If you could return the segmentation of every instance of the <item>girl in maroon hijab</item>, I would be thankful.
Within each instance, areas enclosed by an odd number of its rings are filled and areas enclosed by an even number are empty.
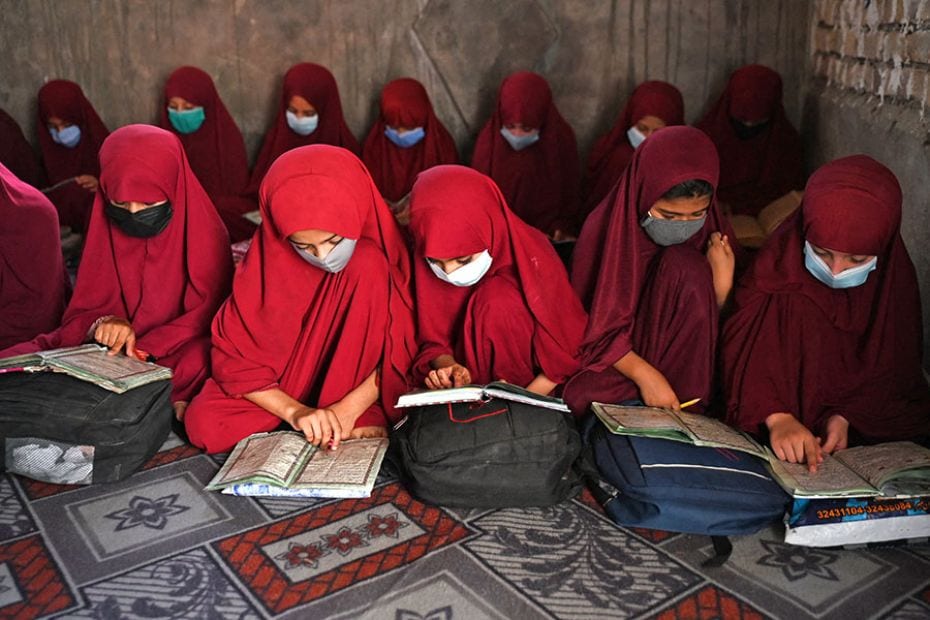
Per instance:
[[[718,160],[714,146],[701,131],[688,127],[669,127],[656,132],[638,148],[619,182],[586,221],[574,253],[572,284],[591,311],[581,351],[583,370],[569,381],[563,396],[576,414],[583,415],[592,401],[615,403],[637,399],[650,406],[678,408],[683,401],[701,398],[695,411],[703,411],[711,395],[719,312],[732,287],[735,258],[728,241],[733,238],[727,222],[718,211],[713,193],[718,181]]]
[[[49,183],[53,186],[68,179],[75,179],[47,193],[50,199],[58,210],[61,225],[70,227],[76,232],[83,234],[87,228],[100,173],[97,153],[109,132],[78,85],[67,80],[54,80],[45,84],[38,92],[38,139]]]
[[[573,292],[561,262],[545,236],[516,217],[508,208],[504,197],[491,179],[473,170],[459,166],[439,166],[420,174],[411,193],[411,228],[415,241],[415,269],[420,348],[414,368],[418,379],[433,389],[504,380],[546,395],[578,370],[577,351],[587,317]]]
[[[612,128],[596,142],[588,158],[586,175],[588,188],[585,203],[585,213],[590,213],[611,190],[627,167],[637,147],[656,130],[664,127],[684,124],[684,105],[681,93],[675,86],[661,81],[646,81],[635,89],[617,118]]]
[[[452,137],[435,114],[425,89],[418,81],[410,78],[400,78],[389,83],[382,89],[380,106],[381,114],[372,127],[365,141],[363,149],[363,160],[379,190],[389,203],[396,203],[409,193],[418,173],[436,165],[457,163],[458,157],[454,141]]]
[[[792,190],[803,187],[802,149],[799,135],[786,117],[782,103],[782,80],[778,73],[762,65],[749,65],[739,69],[732,74],[725,90],[714,106],[696,126],[710,136],[717,148],[720,158],[721,174],[718,198],[736,214],[756,215],[763,207]]]
[[[40,334],[54,329],[59,323],[65,303],[66,289],[57,212],[45,196],[38,190],[18,179],[0,163],[0,317],[0,350],[30,339]]]
[[[361,162],[347,150],[319,144],[291,150],[277,159],[263,181],[260,194],[262,224],[235,276],[232,295],[213,320],[213,376],[190,406],[184,421],[191,442],[211,453],[226,451],[249,434],[273,430],[284,423],[304,433],[309,442],[324,446],[349,437],[386,436],[386,427],[398,419],[393,404],[408,388],[406,377],[415,348],[409,257],[395,221]]]
[[[114,132],[104,143],[100,152],[101,174],[75,290],[58,329],[0,353],[4,356],[82,344],[92,340],[109,347],[112,354],[125,354],[155,361],[174,370],[172,398],[178,414],[209,373],[209,323],[228,291],[232,267],[227,234],[212,204],[191,170],[179,140],[167,131],[147,125],[129,125]]]
[[[0,109],[0,163],[16,176],[20,180],[34,187],[41,187],[41,171],[32,148],[26,139],[18,123],[4,110]]]
[[[220,98],[212,79],[206,72],[194,67],[186,66],[175,70],[166,81],[160,126],[176,134],[181,141],[192,169],[206,192],[215,203],[221,197],[238,195],[245,189],[249,176],[245,146],[241,132]],[[254,227],[238,213],[228,215],[220,211],[221,216],[235,238],[249,236]]]
[[[805,462],[814,470],[822,455],[856,443],[906,439],[917,440],[930,436],[930,392],[921,370],[922,342],[921,312],[916,273],[900,235],[902,191],[892,171],[864,154],[839,159],[821,167],[808,180],[801,208],[771,236],[736,289],[734,313],[726,323],[722,341],[724,380],[728,398],[728,422],[752,433],[767,434],[776,456],[790,462]]]
[[[501,83],[496,109],[478,136],[472,159],[472,167],[495,180],[512,211],[526,222],[557,240],[575,234],[578,214],[580,175],[580,165],[574,132],[555,107],[549,85],[542,76],[529,72],[517,72],[508,77]]]

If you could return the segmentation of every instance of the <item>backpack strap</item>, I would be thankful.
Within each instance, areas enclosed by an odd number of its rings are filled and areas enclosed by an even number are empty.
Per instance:
[[[715,555],[701,563],[702,568],[712,568],[721,566],[727,562],[732,552],[732,544],[727,536],[711,536]]]

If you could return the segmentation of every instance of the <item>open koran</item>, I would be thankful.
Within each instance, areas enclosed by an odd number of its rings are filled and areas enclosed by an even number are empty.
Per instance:
[[[486,385],[470,385],[454,388],[426,391],[416,391],[400,396],[396,404],[396,408],[463,402],[475,402],[497,398],[551,409],[568,413],[569,409],[562,399],[540,395],[515,385],[504,382],[494,382]]]
[[[14,372],[19,371],[30,372],[51,371],[63,373],[116,393],[123,393],[131,389],[156,381],[169,379],[173,376],[171,369],[152,363],[142,361],[124,354],[109,355],[107,348],[96,344],[88,344],[80,346],[50,350],[0,359],[0,372]]]
[[[238,443],[222,467],[206,487],[207,490],[218,490],[231,495],[333,498],[358,498],[370,496],[388,445],[388,438],[353,439],[341,442],[336,450],[318,448],[307,441],[303,434],[291,431],[252,434]]]
[[[916,497],[930,495],[930,450],[912,442],[900,441],[845,449],[826,456],[815,473],[809,473],[807,465],[784,462],[771,455],[769,466],[775,479],[791,495],[801,498],[860,497]]]
[[[678,412],[668,409],[643,406],[632,406],[616,405],[594,402],[592,408],[599,419],[612,433],[666,439],[707,447],[725,448],[744,452],[763,459],[769,458],[764,448],[748,435],[727,425],[720,421],[703,415]]]

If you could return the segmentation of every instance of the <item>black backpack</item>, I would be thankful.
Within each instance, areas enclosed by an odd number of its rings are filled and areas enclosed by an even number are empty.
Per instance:
[[[167,380],[154,382],[117,394],[67,375],[49,372],[32,373],[0,373],[0,446],[3,450],[3,462],[8,471],[48,482],[64,484],[89,484],[121,480],[140,468],[159,448],[168,436],[173,415],[170,399],[171,382]]]

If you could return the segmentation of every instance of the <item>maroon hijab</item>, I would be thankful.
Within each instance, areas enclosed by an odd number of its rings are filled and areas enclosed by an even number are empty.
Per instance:
[[[629,164],[635,150],[629,142],[627,131],[640,120],[647,116],[654,116],[664,121],[667,126],[684,125],[684,103],[680,91],[673,85],[660,81],[648,81],[642,83],[635,89],[617,118],[612,128],[596,142],[588,158],[586,173],[588,189],[585,203],[588,211],[592,210],[609,192]]]
[[[165,85],[164,100],[160,116],[160,126],[178,136],[184,148],[191,167],[207,194],[214,200],[220,196],[236,195],[244,190],[249,178],[245,146],[241,132],[221,99],[209,74],[195,67],[186,66],[177,69],[170,75]],[[170,122],[167,107],[168,101],[173,97],[181,97],[194,105],[204,108],[205,120],[197,131],[187,134],[179,133]]]
[[[300,63],[290,68],[284,76],[281,99],[276,117],[266,136],[252,173],[247,192],[253,194],[257,193],[262,180],[275,159],[285,152],[298,147],[316,144],[323,144],[344,147],[357,155],[360,151],[360,146],[345,122],[337,83],[331,72],[323,66],[312,63]],[[319,124],[315,131],[304,137],[291,130],[287,123],[286,112],[292,96],[301,96],[313,105],[319,115]]]
[[[148,125],[129,125],[116,130],[104,143],[100,153],[101,169],[100,188],[96,196],[74,293],[58,329],[35,340],[21,352],[77,345],[87,341],[89,328],[99,317],[112,315],[128,319],[136,332],[138,348],[158,358],[170,355],[191,340],[208,334],[211,319],[228,292],[232,266],[227,233],[210,200],[191,170],[179,140],[169,132]],[[166,228],[151,238],[138,238],[127,235],[105,215],[104,206],[107,201],[159,202],[168,199],[174,213]]]
[[[389,310],[389,329],[378,342],[360,330],[344,329],[339,346],[358,353],[357,363],[381,364],[380,402],[392,421],[397,396],[407,391],[407,376],[416,347],[410,281],[409,255],[395,221],[360,160],[347,150],[323,144],[291,150],[277,159],[263,181],[260,194],[260,207],[263,221],[234,279],[232,295],[218,312],[213,327],[213,377],[227,394],[240,395],[277,386],[287,370],[288,376],[306,378],[320,365],[324,351],[313,350],[313,343],[303,343],[301,336],[309,319],[330,326],[341,322],[326,294],[332,275],[309,265],[295,252],[287,237],[296,231],[313,229],[324,230],[358,241],[356,253],[364,243],[371,244],[384,256],[391,274],[381,305]],[[350,369],[330,367],[327,372],[354,372]]]
[[[396,202],[410,192],[417,174],[435,165],[458,163],[458,157],[454,140],[435,114],[426,91],[420,82],[410,78],[401,78],[388,83],[382,91],[380,106],[381,114],[373,125],[365,141],[363,149],[363,160],[378,188],[387,200]],[[425,137],[417,144],[409,148],[398,147],[385,136],[385,130],[388,126],[409,128],[424,127]]]
[[[732,74],[725,90],[713,107],[695,126],[710,136],[717,148],[720,157],[721,175],[718,198],[729,205],[735,213],[757,214],[761,208],[790,191],[803,186],[802,148],[799,135],[786,116],[782,102],[782,80],[778,73],[762,65],[749,65],[739,69]],[[734,128],[736,120],[752,122],[768,119],[767,128],[751,138],[741,139]]]
[[[65,80],[52,80],[43,85],[38,94],[38,120],[37,129],[38,139],[49,180],[53,184],[73,176],[87,174],[99,177],[100,171],[98,160],[98,152],[109,132],[77,83]],[[80,127],[82,133],[80,142],[73,148],[68,148],[53,141],[48,128],[49,117],[56,117]]]
[[[916,273],[900,235],[902,194],[897,180],[890,170],[870,157],[859,155],[838,159],[819,168],[808,181],[801,209],[780,226],[759,253],[736,290],[736,309],[725,326],[723,344],[725,385],[728,391],[728,415],[731,422],[754,433],[770,413],[790,412],[816,433],[833,413],[845,416],[858,436],[872,440],[916,438],[930,434],[930,392],[921,372],[922,340],[921,311]],[[803,251],[805,239],[814,245],[842,252],[877,256],[877,266],[863,285],[845,289],[831,289],[807,272]]]
[[[66,291],[57,212],[54,207],[41,192],[17,178],[4,165],[0,163],[0,317],[0,350],[18,343],[30,340],[39,334],[52,330],[58,325],[64,308]]]
[[[579,202],[580,168],[577,145],[573,130],[556,108],[549,85],[543,77],[531,72],[517,72],[507,77],[501,84],[496,109],[479,134],[472,157],[472,167],[492,178],[499,187],[512,211],[526,222],[550,235],[557,229],[573,232],[575,228]],[[501,128],[514,123],[539,129],[539,141],[520,151],[514,151],[501,134]]]
[[[42,182],[41,171],[32,148],[26,139],[18,123],[5,111],[0,108],[0,163],[16,176],[20,180],[34,187],[40,187]]]
[[[433,359],[443,354],[453,354],[464,327],[464,310],[475,287],[454,287],[438,279],[429,267],[426,257],[443,258],[464,256],[488,250],[494,262],[484,279],[503,272],[512,274],[536,323],[535,350],[542,372],[553,381],[560,384],[578,369],[577,352],[586,321],[586,315],[572,290],[560,260],[546,237],[515,216],[508,207],[503,195],[491,179],[464,166],[438,166],[420,174],[411,193],[411,229],[415,239],[415,265],[420,351],[415,367],[422,373]]]
[[[588,218],[577,243],[573,260],[572,283],[583,302],[590,307],[589,320],[582,348],[582,360],[587,368],[597,371],[604,370],[632,350],[632,337],[637,307],[650,263],[661,247],[652,241],[639,223],[655,202],[674,186],[687,180],[701,179],[717,187],[719,167],[716,151],[710,140],[697,129],[679,126],[661,129],[650,136],[635,152],[632,160],[616,186]],[[703,253],[711,232],[720,231],[728,235],[732,244],[735,239],[726,220],[718,210],[716,200],[712,199],[703,229],[683,243]]]

